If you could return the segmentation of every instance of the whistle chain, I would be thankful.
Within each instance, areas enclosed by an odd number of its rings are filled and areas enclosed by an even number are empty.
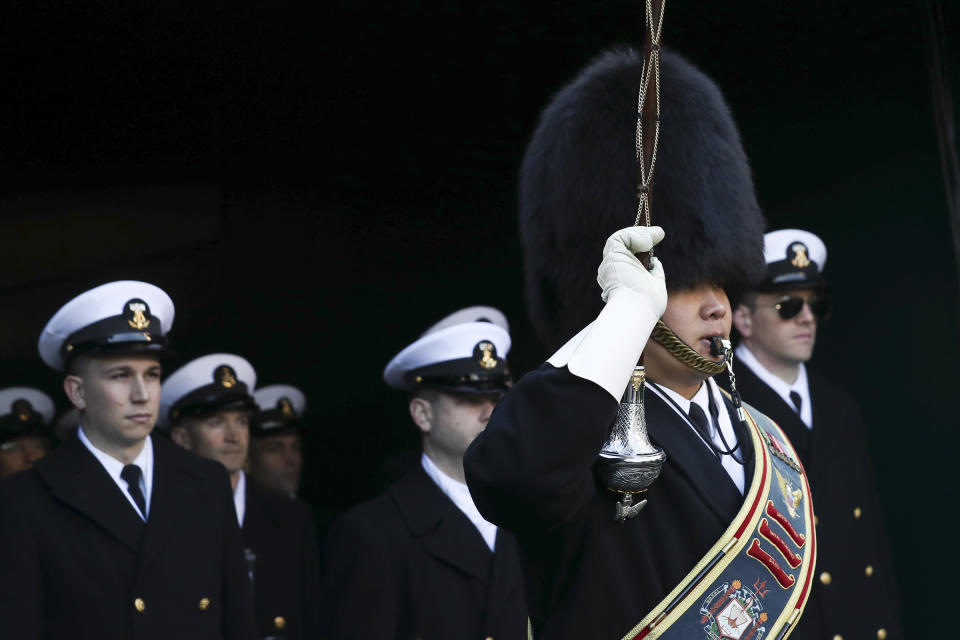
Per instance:
[[[712,376],[723,372],[727,367],[727,359],[733,351],[728,349],[722,361],[716,362],[707,359],[686,343],[671,329],[663,321],[658,321],[650,337],[665,348],[668,353],[687,366],[693,369]]]

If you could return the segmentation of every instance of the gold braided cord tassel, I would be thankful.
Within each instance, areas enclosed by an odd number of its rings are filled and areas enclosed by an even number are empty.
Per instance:
[[[703,357],[698,352],[688,345],[671,329],[663,321],[658,321],[651,335],[652,339],[665,348],[668,352],[682,363],[695,370],[712,375],[718,374],[726,369],[726,358],[717,363]]]

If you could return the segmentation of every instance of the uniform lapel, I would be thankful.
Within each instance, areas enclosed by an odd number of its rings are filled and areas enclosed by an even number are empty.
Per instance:
[[[180,530],[198,511],[206,489],[201,478],[188,468],[181,465],[173,444],[159,437],[154,437],[154,469],[153,486],[149,516],[145,531],[144,550],[140,567],[145,568],[174,534]]]
[[[714,454],[697,436],[690,425],[670,406],[655,393],[647,392],[645,396],[646,421],[651,440],[665,450],[667,457],[666,464],[674,466],[689,482],[709,510],[725,523],[729,522],[730,515],[737,512],[743,501],[743,497]]]
[[[811,430],[807,428],[793,407],[786,402],[778,393],[761,379],[748,366],[742,366],[737,374],[738,387],[744,401],[760,410],[769,417],[784,431],[803,463],[807,464],[811,441]]]
[[[826,472],[830,462],[829,454],[838,452],[839,448],[830,446],[829,441],[836,436],[825,425],[829,425],[834,417],[829,415],[829,407],[826,401],[827,395],[824,391],[819,377],[808,368],[808,385],[812,406],[812,417],[814,428],[809,431],[809,441],[807,455],[807,460],[801,459],[807,468],[807,473],[813,483]]]
[[[391,487],[390,492],[412,534],[421,540],[427,552],[443,562],[486,583],[489,579],[492,554],[474,525],[418,466]]]
[[[56,497],[87,516],[133,551],[138,553],[144,527],[141,519],[120,489],[100,463],[74,434],[55,451],[40,461],[36,467],[37,472]]]
[[[252,541],[262,538],[267,527],[283,528],[283,518],[275,513],[276,509],[271,508],[272,501],[258,488],[251,481],[247,476],[245,502],[246,508],[242,530],[245,545],[250,546]]]
[[[252,487],[248,476],[247,480],[245,496],[245,513],[242,528],[243,540],[245,547],[250,547],[252,540],[258,537],[260,525],[263,520],[263,504],[259,496]]]

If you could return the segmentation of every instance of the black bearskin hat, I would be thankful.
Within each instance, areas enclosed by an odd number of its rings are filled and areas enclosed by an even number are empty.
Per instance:
[[[525,283],[528,311],[539,338],[551,349],[561,344],[597,316],[602,305],[596,274],[605,240],[613,232],[634,223],[636,212],[636,182],[635,137],[638,95],[643,65],[642,53],[626,48],[604,51],[551,99],[527,148],[520,172],[520,232],[524,250]],[[737,289],[762,280],[766,268],[763,253],[764,220],[755,196],[750,168],[733,119],[717,85],[678,53],[661,51],[661,131],[653,182],[653,224],[663,226],[667,236],[654,253],[663,262],[668,290],[677,290],[712,281]]]

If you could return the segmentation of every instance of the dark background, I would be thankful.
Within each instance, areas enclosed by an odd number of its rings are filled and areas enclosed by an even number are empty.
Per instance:
[[[338,511],[372,494],[418,443],[401,394],[386,389],[379,376],[389,358],[440,317],[461,306],[490,303],[504,310],[513,324],[513,369],[527,371],[550,354],[534,338],[524,313],[515,205],[516,171],[539,110],[554,91],[604,45],[639,41],[639,2],[295,2],[291,1],[222,3],[122,1],[75,3],[7,2],[0,11],[0,243],[0,386],[27,384],[47,389],[65,409],[58,376],[42,367],[34,346],[43,324],[60,305],[87,288],[115,278],[145,279],[166,289],[177,303],[172,367],[214,350],[241,353],[255,364],[261,385],[286,381],[306,390],[310,424],[304,496],[318,506]],[[827,242],[835,311],[819,340],[814,366],[857,395],[864,409],[910,635],[919,637],[952,601],[952,528],[958,503],[952,488],[957,444],[958,286],[936,144],[918,4],[859,1],[666,3],[665,41],[718,79],[739,122],[770,228],[798,226],[815,231]],[[947,33],[960,17],[948,6]]]

